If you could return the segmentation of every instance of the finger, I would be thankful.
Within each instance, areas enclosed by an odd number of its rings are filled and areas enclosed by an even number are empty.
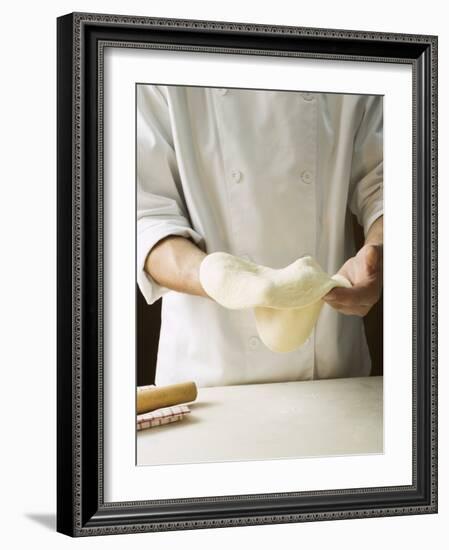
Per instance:
[[[323,297],[323,300],[331,305],[338,303],[346,306],[359,305],[365,305],[369,306],[374,304],[378,298],[378,291],[377,284],[363,284],[356,285],[350,288],[336,287]]]
[[[341,313],[345,315],[354,315],[362,317],[366,315],[370,310],[372,306],[370,305],[356,305],[348,306],[344,304],[338,303],[332,303],[334,304],[329,304],[332,308]]]
[[[337,288],[335,286],[333,289],[329,291],[326,295],[323,296],[323,300],[327,302],[336,301],[338,296],[338,295],[336,292]]]

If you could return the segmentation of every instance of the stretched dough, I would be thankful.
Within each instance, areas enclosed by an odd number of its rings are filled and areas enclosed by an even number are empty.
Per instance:
[[[229,309],[254,309],[257,330],[261,339],[270,350],[278,352],[287,352],[302,346],[312,332],[324,303],[322,297],[334,287],[351,287],[349,281],[340,275],[328,276],[311,256],[306,256],[281,269],[274,269],[251,262],[224,252],[216,252],[205,257],[200,266],[200,281],[206,293],[218,303]]]

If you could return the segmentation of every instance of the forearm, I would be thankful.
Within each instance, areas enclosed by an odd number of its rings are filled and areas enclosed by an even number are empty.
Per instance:
[[[200,282],[199,275],[199,268],[202,261],[206,254],[202,251],[191,241],[183,237],[175,236],[169,236],[158,243],[151,251],[148,255],[145,262],[145,271],[153,278],[155,282],[162,286],[176,291],[199,296],[207,296]]]
[[[375,220],[375,221],[370,227],[367,234],[365,241],[365,245],[370,244],[374,245],[383,246],[383,216],[381,216]]]

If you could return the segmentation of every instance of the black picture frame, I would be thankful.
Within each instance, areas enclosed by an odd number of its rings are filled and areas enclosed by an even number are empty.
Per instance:
[[[277,523],[429,513],[437,513],[437,36],[413,35],[212,21],[167,19],[103,14],[74,13],[57,18],[57,141],[58,145],[57,182],[58,191],[57,210],[58,255],[57,292],[58,309],[57,436],[57,531],[72,536],[80,536]],[[103,473],[102,252],[102,127],[98,107],[102,99],[102,45],[105,41],[126,47],[137,42],[143,46],[185,50],[222,51],[224,56],[243,53],[255,55],[289,56],[411,64],[413,73],[413,277],[413,483],[409,486],[401,486],[275,494],[237,495],[229,497],[181,498],[167,501],[103,502]]]

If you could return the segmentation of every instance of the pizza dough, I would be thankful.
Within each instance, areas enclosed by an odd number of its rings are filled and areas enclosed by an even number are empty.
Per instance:
[[[278,352],[288,352],[300,347],[311,334],[324,303],[322,297],[334,287],[351,287],[349,281],[340,275],[328,276],[311,256],[306,256],[281,269],[274,269],[251,262],[224,252],[215,252],[205,257],[200,266],[200,281],[206,293],[218,303],[227,309],[254,309],[257,330],[261,339],[270,350]]]

